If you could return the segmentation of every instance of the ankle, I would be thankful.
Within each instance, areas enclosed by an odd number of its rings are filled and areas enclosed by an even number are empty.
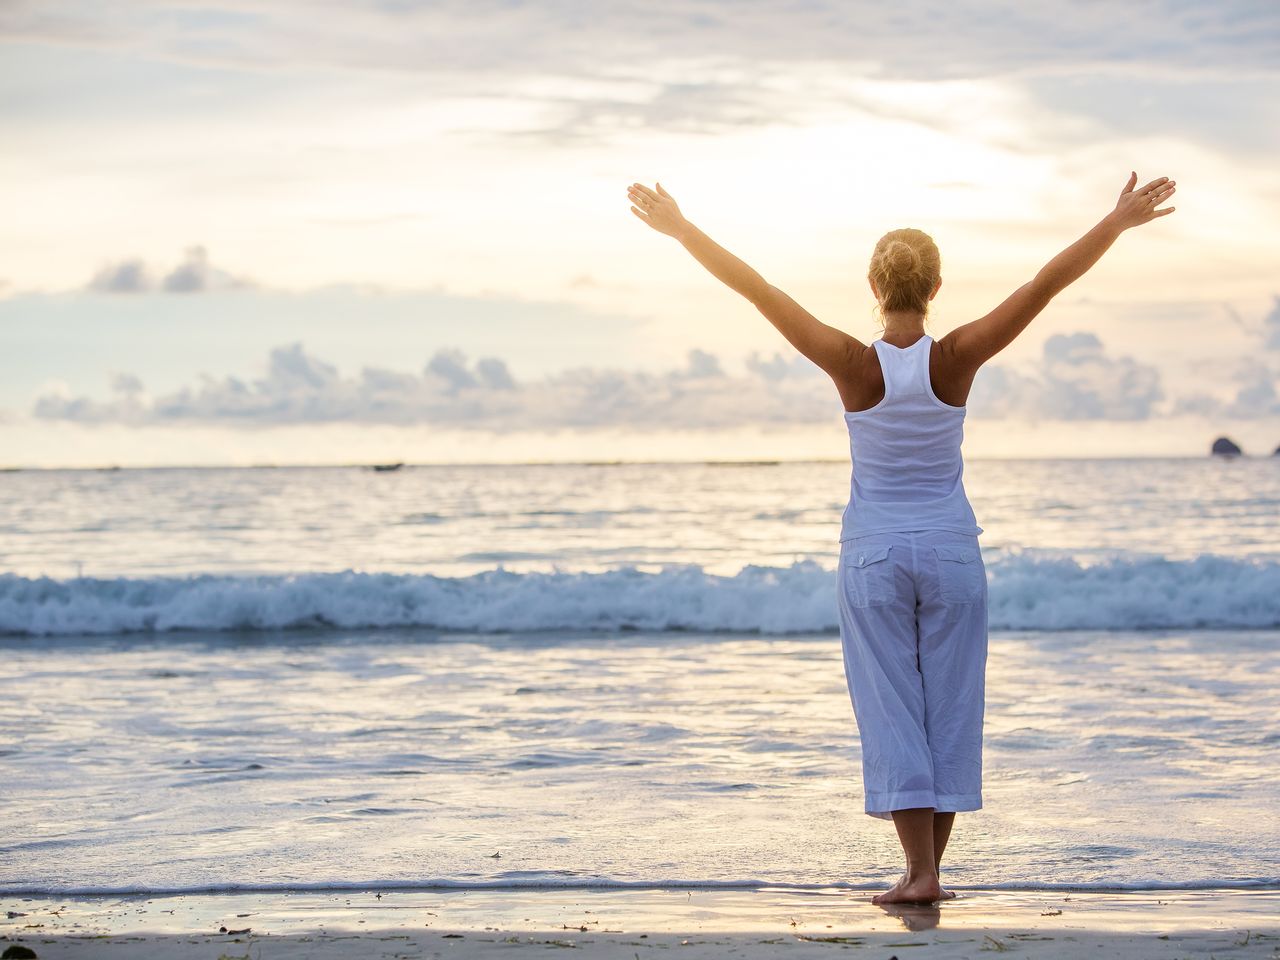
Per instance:
[[[939,873],[936,866],[932,864],[916,866],[908,865],[906,872],[906,882],[909,884],[919,882],[926,882],[931,880],[935,882],[939,882]]]

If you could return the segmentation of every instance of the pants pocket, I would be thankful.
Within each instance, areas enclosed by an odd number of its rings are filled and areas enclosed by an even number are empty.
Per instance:
[[[934,549],[940,598],[947,603],[971,603],[980,599],[986,586],[985,570],[978,547],[963,545],[935,545]]]
[[[893,565],[889,561],[891,545],[868,545],[853,547],[844,559],[843,568],[848,598],[852,606],[862,608],[892,603],[895,597]]]

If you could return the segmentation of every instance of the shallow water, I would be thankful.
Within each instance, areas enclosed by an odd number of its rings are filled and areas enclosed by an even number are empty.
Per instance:
[[[354,467],[251,469],[58,470],[0,473],[0,571],[30,577],[136,577],[226,573],[288,574],[352,570],[461,576],[501,566],[515,572],[562,570],[595,572],[631,565],[654,572],[666,564],[696,564],[709,573],[732,576],[748,565],[776,567],[807,559],[831,566],[848,491],[848,463],[805,462],[757,465],[689,464],[426,466],[385,473]],[[984,532],[982,546],[993,558],[1030,549],[1087,561],[1122,554],[1186,560],[1199,556],[1280,558],[1280,457],[1275,458],[1087,460],[976,460],[966,465],[965,484]]]
[[[411,632],[200,637],[9,642],[0,696],[6,775],[0,889],[113,890],[335,885],[680,883],[871,884],[897,877],[899,852],[890,826],[861,813],[858,747],[837,638],[677,635],[443,637]],[[1002,633],[991,639],[984,810],[958,817],[947,879],[969,885],[1217,886],[1240,882],[1280,883],[1275,756],[1280,737],[1275,635],[1238,631],[1160,634]]]
[[[897,876],[900,853],[890,827],[862,814],[859,747],[836,635],[835,573],[847,464],[410,467],[386,475],[358,468],[16,472],[0,476],[0,891],[457,884],[880,884]],[[984,810],[962,816],[948,855],[951,882],[983,886],[1280,884],[1280,718],[1280,458],[1234,460],[973,461],[967,473],[992,590]]]

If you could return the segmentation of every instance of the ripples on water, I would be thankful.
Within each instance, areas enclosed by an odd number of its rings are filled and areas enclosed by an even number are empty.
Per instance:
[[[739,466],[680,464],[407,467],[389,474],[359,468],[183,469],[100,471],[26,471],[0,474],[0,571],[25,575],[117,577],[205,573],[295,573],[349,569],[464,576],[500,564],[513,571],[567,569],[597,572],[627,564],[654,570],[667,563],[693,563],[714,574],[733,575],[747,565],[786,566],[801,558],[834,563],[840,518],[848,493],[848,464],[819,462]],[[1232,557],[1277,556],[1277,516],[1280,512],[1280,458],[1207,459],[972,461],[965,481],[992,557],[1029,547],[1060,550],[1083,560],[1122,551],[1186,560],[1202,553]]]
[[[861,813],[859,751],[836,637],[778,639],[676,636],[441,638],[370,632],[289,640],[279,638],[59,641],[42,650],[13,641],[2,687],[8,840],[0,852],[0,887],[180,888],[223,884],[756,881],[787,884],[874,883],[897,877],[899,853],[891,831]],[[1276,794],[1275,753],[1280,737],[1275,634],[1205,632],[1192,634],[1004,634],[991,640],[984,810],[959,818],[948,879],[959,884],[1189,884],[1268,879],[1277,882]]]
[[[740,466],[686,465],[407,468],[386,475],[354,468],[0,473],[0,633],[68,634],[105,625],[106,637],[14,636],[0,640],[0,764],[3,770],[0,888],[182,888],[225,884],[715,882],[882,884],[900,873],[893,831],[862,814],[857,738],[835,635],[742,636],[831,629],[831,575],[849,467],[821,463]],[[967,471],[992,580],[993,621],[1008,627],[1076,627],[1072,632],[1004,631],[991,638],[984,811],[961,817],[949,854],[952,883],[1013,885],[1280,882],[1276,758],[1280,740],[1276,630],[1123,632],[1120,626],[1273,625],[1280,602],[1280,460],[973,461]],[[219,628],[233,633],[124,636],[121,629]],[[464,633],[368,629],[378,623],[438,624]]]

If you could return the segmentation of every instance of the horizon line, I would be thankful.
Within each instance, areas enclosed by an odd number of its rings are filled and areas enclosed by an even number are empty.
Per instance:
[[[348,461],[338,462],[238,463],[218,462],[196,463],[41,465],[18,464],[0,465],[0,473],[68,471],[108,472],[124,470],[236,469],[358,469],[391,468],[387,472],[410,468],[459,467],[622,466],[656,465],[751,466],[775,466],[795,464],[850,464],[849,458],[703,459],[646,459],[487,461]],[[1063,461],[1201,460],[1270,459],[1280,458],[1279,450],[1270,454],[1164,454],[1109,456],[1079,456],[1065,455],[1039,456],[967,456],[964,462]]]

